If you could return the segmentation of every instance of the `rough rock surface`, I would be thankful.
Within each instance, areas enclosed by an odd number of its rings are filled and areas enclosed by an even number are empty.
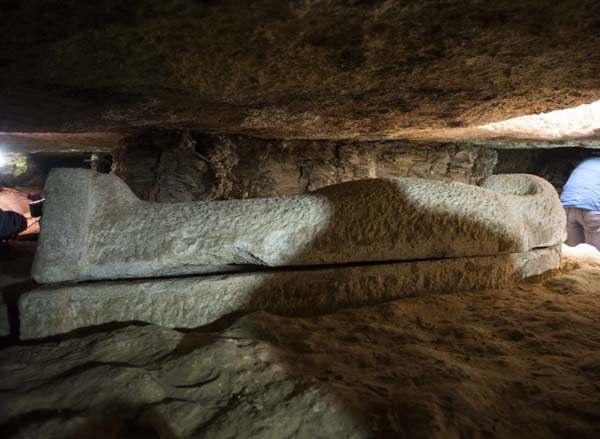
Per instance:
[[[149,130],[141,134],[128,137],[113,153],[114,170],[140,199],[151,201],[179,201],[266,197],[298,194],[315,190],[328,185],[364,178],[415,177],[476,183],[491,174],[496,163],[496,151],[472,145],[438,144],[427,145],[398,141],[374,142],[283,140],[267,140],[244,136],[202,134],[191,131],[165,130]]]
[[[560,266],[560,256],[558,247],[517,254],[363,266],[289,272],[235,274],[223,276],[191,277],[113,282],[96,282],[37,289],[22,296],[19,302],[20,332],[21,339],[40,338],[68,332],[76,329],[116,322],[142,321],[177,328],[192,328],[208,324],[233,313],[263,310],[284,315],[319,315],[350,307],[357,307],[420,294],[508,287],[520,280],[545,273]]]
[[[90,437],[104,439],[120,432],[119,437],[167,438],[202,437],[267,437],[271,436],[332,437],[363,437],[367,430],[315,378],[297,379],[290,377],[274,345],[252,339],[252,318],[219,337],[198,333],[189,335],[155,327],[129,328],[105,334],[27,349],[14,348],[0,353],[3,374],[0,380],[0,387],[3,391],[0,418],[6,438],[11,437],[56,439]],[[35,420],[27,421],[27,413],[38,413]],[[29,425],[20,429],[23,420]],[[17,393],[4,398],[17,389]]]
[[[140,201],[118,177],[82,170],[57,169],[51,173],[46,186],[47,201],[39,246],[33,268],[33,276],[40,283],[93,279],[110,279],[227,271],[243,265],[268,266],[291,266],[376,261],[409,260],[518,253],[559,243],[564,229],[564,212],[554,189],[549,183],[535,176],[521,175],[498,176],[486,183],[492,190],[467,184],[419,179],[382,179],[360,180],[327,187],[306,195],[276,198],[179,203],[150,203]]]
[[[597,75],[600,68],[599,7],[597,0],[520,0],[442,2],[435,0],[388,1],[300,0],[285,2],[278,0],[239,1],[143,0],[99,2],[24,0],[3,2],[0,55],[0,131],[23,132],[85,132],[120,130],[152,125],[193,127],[213,132],[243,132],[282,138],[344,138],[401,136],[425,129],[470,126],[587,103],[600,99]]]
[[[571,173],[580,162],[592,156],[599,156],[596,150],[580,147],[572,147],[570,148],[544,149],[525,149],[496,151],[497,158],[493,172],[498,174],[507,173],[523,173],[534,174],[542,177],[548,181],[560,192]]]
[[[508,289],[421,296],[309,318],[280,317],[261,312],[183,333],[154,326],[124,328],[105,333],[82,335],[65,340],[19,345],[0,350],[0,437],[46,439],[137,437],[146,439],[314,437],[394,437],[443,439],[450,437],[596,438],[600,435],[598,389],[600,382],[599,281],[600,265],[583,267],[541,283],[527,283]]]
[[[37,172],[35,165],[29,155],[19,153],[11,154],[4,151],[4,147],[2,147],[2,157],[0,160],[0,191],[7,186],[11,187],[18,186],[30,186],[34,177]]]

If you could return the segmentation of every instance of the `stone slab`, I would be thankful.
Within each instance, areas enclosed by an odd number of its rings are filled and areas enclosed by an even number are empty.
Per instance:
[[[36,282],[45,283],[99,279],[138,278],[207,273],[236,270],[245,265],[274,267],[449,258],[517,253],[558,244],[561,240],[565,223],[564,212],[554,188],[542,178],[523,174],[494,176],[480,187],[456,182],[444,182],[414,178],[360,180],[329,186],[308,194],[288,197],[207,202],[153,203],[140,201],[118,177],[80,169],[55,169],[49,176],[45,190],[47,198],[39,245],[32,272]]]
[[[231,313],[261,310],[284,315],[318,315],[349,307],[362,306],[419,294],[451,292],[505,287],[519,280],[558,268],[560,263],[560,249],[555,247],[516,254],[383,264],[317,269],[143,280],[96,282],[41,288],[23,295],[19,301],[21,338],[26,339],[45,337],[68,332],[80,328],[115,322],[141,321],[169,327],[190,328],[205,325]]]

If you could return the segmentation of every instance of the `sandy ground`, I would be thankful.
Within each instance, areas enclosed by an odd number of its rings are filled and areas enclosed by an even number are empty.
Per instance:
[[[289,318],[258,312],[234,319],[221,325],[181,333],[152,326],[132,327],[67,339],[13,345],[0,350],[0,400],[10,414],[2,417],[0,432],[6,437],[34,437],[77,417],[83,419],[106,406],[118,394],[141,395],[135,404],[163,413],[166,424],[147,437],[328,437],[332,434],[359,437],[436,437],[441,438],[530,437],[600,437],[600,259],[595,252],[567,250],[560,275],[525,283],[511,289],[423,296],[349,310],[315,318]],[[151,375],[153,385],[160,386],[162,396],[156,400],[141,379],[127,378],[126,386],[116,380],[133,371]],[[165,339],[178,339],[178,349],[167,349]],[[312,389],[325,396],[315,401],[306,396]],[[169,364],[177,364],[177,385],[172,384],[173,376]],[[128,437],[104,435],[102,425],[90,437]],[[123,349],[125,339],[135,340],[132,348]],[[163,350],[150,361],[152,349]],[[320,410],[326,415],[316,418],[309,416]],[[173,405],[173,399],[181,400],[184,408]],[[285,429],[295,422],[299,424],[291,432]],[[283,392],[284,384],[295,390]]]
[[[399,300],[373,307],[350,310],[316,319],[291,319],[285,324],[271,322],[261,325],[262,333],[287,351],[296,352],[295,368],[305,374],[309,371],[330,384],[344,400],[353,402],[357,415],[367,420],[373,430],[382,434],[412,437],[600,437],[600,260],[597,254],[571,252],[564,260],[564,274],[544,280],[522,284],[512,289],[429,296]],[[272,326],[285,327],[284,331],[273,336],[266,335]]]

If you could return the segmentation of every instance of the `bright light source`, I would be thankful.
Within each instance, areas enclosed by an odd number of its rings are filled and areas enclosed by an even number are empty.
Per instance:
[[[529,115],[505,120],[480,126],[478,127],[496,135],[517,136],[523,138],[541,138],[551,140],[556,140],[564,138],[583,138],[600,134],[600,100],[589,104],[581,105],[576,107],[544,113]]]
[[[8,164],[9,162],[8,156],[1,150],[0,151],[0,167],[2,167]]]

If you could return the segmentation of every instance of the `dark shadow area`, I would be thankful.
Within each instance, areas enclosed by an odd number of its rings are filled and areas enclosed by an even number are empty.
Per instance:
[[[76,168],[93,169],[101,173],[106,173],[110,172],[112,162],[112,158],[109,154],[102,152],[100,153],[84,151],[79,152],[57,153],[38,153],[30,154],[30,160],[43,178],[47,176],[51,169],[58,168]]]
[[[31,266],[37,243],[32,241],[10,241],[0,246],[0,294],[7,307],[10,329],[10,335],[6,337],[0,337],[0,348],[12,345],[18,342],[19,332],[19,321],[18,300],[22,294],[35,288],[37,285],[30,277]]]
[[[539,176],[549,181],[557,190],[559,194],[571,173],[580,162],[587,158],[600,155],[600,150],[577,147],[564,147],[559,148],[519,149],[501,149],[497,150],[498,158],[494,173],[498,174],[507,173],[526,173]]]
[[[40,192],[44,186],[47,177],[51,169],[58,168],[75,168],[92,169],[102,173],[110,173],[112,164],[112,156],[105,152],[83,151],[77,151],[75,152],[42,152],[24,153],[18,156],[18,165],[16,168],[14,163],[0,171],[0,187],[3,185],[27,190],[33,192]]]
[[[9,345],[18,342],[19,338],[19,330],[20,326],[18,301],[22,294],[23,294],[34,289],[38,285],[32,280],[28,280],[19,283],[6,286],[1,289],[3,299],[7,307],[10,329],[10,335],[4,338],[0,338],[0,348],[8,344]]]
[[[162,416],[151,407],[138,408],[119,401],[108,401],[103,408],[97,408],[83,411],[61,410],[44,410],[31,412],[12,420],[8,423],[0,426],[0,436],[7,438],[12,437],[18,434],[21,426],[33,423],[41,423],[57,418],[75,424],[75,431],[69,433],[65,432],[64,439],[178,439]]]
[[[9,340],[10,345],[17,344],[24,346],[32,346],[41,343],[59,343],[64,341],[82,338],[95,334],[115,331],[124,328],[132,326],[148,326],[150,323],[134,320],[129,321],[119,322],[113,322],[76,329],[67,333],[50,336],[48,337],[24,340],[17,338]]]

